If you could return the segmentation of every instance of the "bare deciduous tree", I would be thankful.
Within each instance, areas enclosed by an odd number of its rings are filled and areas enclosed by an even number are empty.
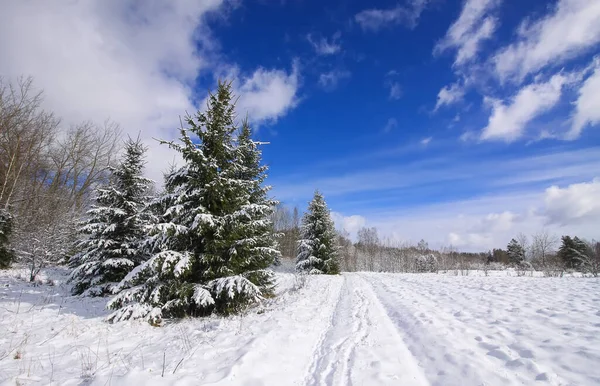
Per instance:
[[[62,190],[67,194],[77,208],[81,206],[86,195],[96,183],[106,181],[108,167],[113,163],[119,148],[119,140],[121,136],[121,131],[118,125],[107,120],[102,127],[89,122],[85,122],[71,127],[60,141],[54,145],[50,157],[52,162],[50,166],[51,173],[44,176],[45,180],[49,182],[49,189],[53,191]]]
[[[281,234],[279,241],[281,251],[284,258],[293,258],[296,254],[297,241],[300,239],[300,218],[297,206],[290,212],[289,208],[281,204],[276,207],[272,217],[273,225],[275,231]]]
[[[366,269],[370,271],[375,271],[375,263],[376,257],[379,251],[379,238],[378,233],[375,227],[368,228],[364,227],[358,230],[358,239],[357,248],[365,255],[367,264]]]
[[[533,259],[539,261],[542,267],[546,267],[548,255],[554,250],[559,240],[557,236],[550,233],[545,229],[533,235],[532,247],[532,251]]]
[[[42,261],[55,261],[63,257],[59,251],[70,245],[64,241],[75,233],[74,219],[78,218],[87,204],[90,193],[96,184],[102,182],[107,178],[109,165],[118,154],[120,142],[120,130],[117,124],[107,121],[102,127],[86,121],[65,131],[60,130],[60,120],[51,112],[42,109],[43,93],[35,89],[31,78],[21,78],[12,83],[0,78],[0,205],[14,216],[14,232],[10,242],[18,257],[32,266],[32,278]]]
[[[31,187],[31,179],[47,160],[46,156],[53,140],[56,136],[59,120],[52,114],[41,109],[42,93],[34,90],[31,78],[21,78],[14,84],[0,78],[0,205],[5,208],[9,208],[15,200],[22,200],[23,197],[16,199],[15,194],[18,190]]]
[[[519,233],[515,238],[518,244],[523,250],[525,259],[527,259],[531,257],[531,250],[528,237],[523,233]]]

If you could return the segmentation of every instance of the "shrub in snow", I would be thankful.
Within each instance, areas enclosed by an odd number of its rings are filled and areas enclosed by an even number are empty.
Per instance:
[[[12,262],[14,258],[14,253],[8,246],[8,239],[12,230],[12,217],[8,211],[0,208],[0,269],[4,269],[9,267]]]
[[[95,296],[101,296],[113,293],[118,290],[116,286],[133,268],[141,264],[147,257],[141,245],[147,227],[151,221],[151,216],[144,210],[151,181],[142,176],[145,148],[139,140],[135,141],[130,139],[126,142],[124,158],[118,166],[111,169],[111,176],[108,185],[97,189],[95,203],[88,212],[88,218],[80,231],[86,238],[78,245],[83,251],[72,259],[72,263],[75,267],[69,279],[74,283],[73,293]]]
[[[20,263],[26,265],[29,269],[29,280],[34,282],[41,269],[52,265],[64,263],[75,250],[75,240],[77,236],[74,230],[77,226],[74,214],[70,211],[61,213],[54,213],[44,210],[37,213],[40,219],[38,224],[33,224],[33,220],[28,220],[27,226],[16,231],[13,240],[15,246],[17,258]]]
[[[153,253],[150,259],[132,271],[118,286],[123,291],[107,305],[116,310],[108,319],[112,321],[134,318],[145,318],[156,324],[166,317],[201,316],[213,313],[226,314],[237,312],[271,294],[273,287],[272,271],[267,268],[280,256],[270,220],[276,202],[266,197],[270,187],[264,187],[263,182],[266,177],[266,167],[261,165],[260,143],[253,141],[248,123],[244,122],[240,132],[234,121],[235,114],[230,83],[219,83],[218,93],[210,95],[207,110],[185,118],[190,129],[181,129],[180,143],[164,142],[180,153],[185,163],[182,168],[172,171],[166,178],[164,191],[156,208],[164,208],[158,222],[152,227],[147,245]]]
[[[416,271],[421,273],[430,272],[437,272],[437,266],[438,268],[437,259],[434,254],[428,254],[426,255],[421,255],[417,257],[415,263]]]
[[[296,267],[297,271],[312,274],[338,274],[339,270],[337,236],[330,214],[323,196],[317,191],[314,195],[313,199],[309,204],[307,211],[303,217],[301,230],[302,238],[298,243],[298,251]]]
[[[520,262],[514,267],[516,268],[517,276],[524,276],[529,272],[531,276],[533,271],[533,265],[529,262],[524,260]]]

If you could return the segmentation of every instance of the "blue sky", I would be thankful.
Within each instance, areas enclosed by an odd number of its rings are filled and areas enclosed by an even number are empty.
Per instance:
[[[220,0],[159,2],[72,2],[30,1],[4,3],[0,24],[0,76],[31,75],[45,92],[47,106],[58,112],[66,124],[84,119],[101,121],[109,117],[122,125],[126,133],[140,133],[150,147],[148,174],[155,179],[174,155],[155,144],[154,137],[174,137],[180,113],[196,110],[219,78],[231,79],[238,94],[240,115],[249,114],[258,139],[272,143],[264,148],[264,158],[271,168],[269,181],[276,197],[286,204],[304,208],[316,187],[324,192],[338,226],[353,234],[362,226],[376,226],[382,235],[397,243],[427,240],[434,246],[452,245],[470,251],[502,246],[520,231],[530,235],[543,229],[556,234],[578,234],[589,238],[600,237],[600,114],[600,4],[594,0],[523,1],[499,0],[330,1],[232,1]],[[21,17],[31,17],[34,29],[17,22]]]

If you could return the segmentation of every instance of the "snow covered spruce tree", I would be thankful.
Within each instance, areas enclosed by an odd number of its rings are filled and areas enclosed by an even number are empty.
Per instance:
[[[316,191],[313,199],[309,204],[307,211],[302,219],[301,234],[302,239],[298,243],[298,251],[296,267],[296,271],[312,274],[339,274],[337,236],[333,222],[330,217],[330,213],[322,194]]]
[[[245,121],[240,133],[234,122],[235,112],[230,83],[219,82],[217,93],[209,95],[207,110],[185,118],[189,128],[182,128],[180,142],[163,142],[181,153],[185,165],[167,176],[162,202],[165,210],[152,231],[149,242],[154,252],[153,256],[124,279],[121,286],[128,287],[109,303],[109,307],[116,310],[109,318],[109,322],[133,318],[146,318],[151,324],[160,324],[164,318],[188,316],[204,316],[214,313],[224,315],[238,312],[272,294],[273,284],[272,272],[267,268],[280,256],[270,221],[275,202],[267,198],[268,187],[261,186],[265,178],[266,167],[260,165],[261,154],[257,147],[259,143],[251,140],[250,129]]]
[[[144,209],[148,200],[147,194],[152,181],[142,176],[146,147],[138,140],[129,139],[125,145],[125,152],[122,160],[118,166],[111,168],[111,174],[108,184],[97,189],[95,203],[88,212],[88,218],[81,229],[81,233],[86,238],[79,243],[80,253],[74,257],[72,264],[76,266],[69,279],[74,283],[73,293],[94,296],[102,296],[114,293],[118,290],[117,284],[135,267],[148,258],[142,246],[147,228],[151,221],[151,215]]]

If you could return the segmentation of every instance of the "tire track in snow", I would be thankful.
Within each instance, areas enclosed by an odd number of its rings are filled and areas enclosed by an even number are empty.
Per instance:
[[[372,291],[364,280],[355,274],[345,274],[343,286],[328,329],[323,335],[317,347],[305,382],[306,386],[321,385],[346,385],[359,384],[380,385],[399,384],[426,385],[427,383],[418,366],[405,346],[390,320],[386,320],[387,316]]]
[[[344,283],[336,306],[332,315],[330,326],[321,339],[309,370],[308,385],[322,385],[347,384],[350,376],[349,362],[358,342],[366,336],[366,306],[364,302],[364,296],[349,288],[348,278],[344,276]],[[353,304],[354,300],[358,300],[357,304]]]

